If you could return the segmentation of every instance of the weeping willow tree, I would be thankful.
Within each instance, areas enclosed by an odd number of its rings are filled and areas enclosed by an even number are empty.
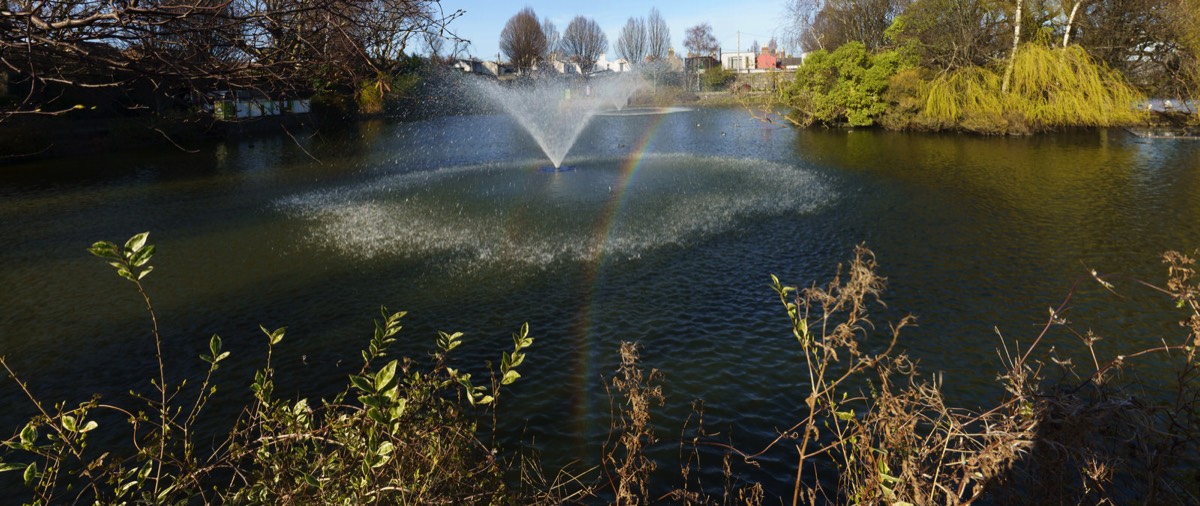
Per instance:
[[[1188,82],[1185,86],[1193,104],[1200,104],[1200,0],[1177,0],[1174,5],[1175,27],[1180,37],[1180,41],[1184,49],[1181,64],[1184,70],[1183,75]],[[1200,123],[1200,107],[1193,107],[1192,122]]]
[[[1042,44],[1031,43],[1020,46],[1011,64],[1011,82],[1008,92],[1003,91],[1003,78],[992,68],[968,67],[939,75],[926,86],[924,114],[938,123],[963,129],[993,133],[1009,133],[1069,126],[1091,126],[1102,127],[1134,124],[1144,120],[1144,114],[1135,107],[1145,98],[1118,73],[1097,62],[1081,47],[1052,48]]]
[[[1000,133],[1008,130],[1007,122],[1004,118],[1005,104],[1000,90],[1002,86],[1001,77],[991,70],[983,67],[970,66],[954,71],[940,74],[925,87],[925,103],[924,114],[945,127],[958,127],[970,130]]]
[[[1124,80],[1122,75],[1095,61],[1085,50],[1078,46],[1052,49],[1043,45],[1028,44],[1018,53],[1013,72],[1012,105],[1034,124],[1050,126],[1111,126],[1137,123],[1145,118],[1136,106],[1146,98]]]

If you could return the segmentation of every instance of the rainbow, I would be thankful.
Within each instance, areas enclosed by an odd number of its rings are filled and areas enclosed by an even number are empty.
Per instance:
[[[599,288],[604,280],[604,268],[607,263],[606,249],[612,240],[615,225],[619,223],[626,205],[625,194],[634,183],[648,156],[648,148],[667,114],[657,114],[631,148],[621,164],[617,181],[612,190],[613,194],[600,214],[593,230],[590,250],[593,254],[587,262],[583,284],[585,291],[580,311],[571,334],[576,340],[573,374],[575,396],[571,414],[577,424],[575,433],[579,436],[583,436],[598,428],[591,425],[588,408],[595,400],[588,383],[603,374],[608,376],[612,371],[597,371],[595,365],[607,357],[615,356],[617,349],[615,345],[610,348],[598,348],[595,327],[595,318],[600,311],[598,298]]]

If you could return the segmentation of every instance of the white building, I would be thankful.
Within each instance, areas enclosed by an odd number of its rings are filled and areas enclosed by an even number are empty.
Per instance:
[[[500,64],[496,62],[483,60],[476,58],[467,58],[463,59],[458,59],[452,67],[464,72],[497,77],[504,73],[504,70]]]
[[[631,70],[631,65],[625,58],[618,58],[614,60],[608,60],[605,53],[601,53],[595,65],[594,72],[601,72],[605,71],[616,72],[625,72]]]
[[[547,63],[551,69],[558,74],[575,75],[582,74],[582,70],[579,64],[574,62],[564,61],[556,58],[548,62],[540,63],[535,67],[540,68],[540,66]]]
[[[724,69],[736,71],[746,71],[756,68],[756,62],[757,54],[753,52],[738,51],[728,52],[721,52],[721,64]]]

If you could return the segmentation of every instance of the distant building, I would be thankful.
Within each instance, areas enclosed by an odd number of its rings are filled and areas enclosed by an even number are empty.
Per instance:
[[[631,65],[625,58],[618,58],[614,60],[608,60],[605,53],[601,53],[594,67],[594,72],[626,72],[631,70]]]
[[[796,71],[803,62],[805,54],[800,55],[802,56],[788,56],[778,59],[777,66],[782,69]]]
[[[769,46],[762,46],[760,54],[756,58],[756,68],[761,69],[774,69],[778,68],[778,62],[777,57],[770,53]]]
[[[463,72],[494,77],[500,77],[506,75],[515,73],[515,71],[511,66],[503,64],[497,61],[488,61],[473,57],[456,59],[451,68],[459,70]]]
[[[721,64],[719,60],[712,56],[688,56],[685,60],[685,68],[689,73],[693,73],[719,67]]]
[[[583,74],[582,68],[577,62],[569,61],[565,61],[554,57],[551,61],[545,62],[546,70],[551,71],[555,73],[567,75],[579,75]],[[535,68],[540,68],[542,64],[538,64]]]
[[[310,101],[306,99],[291,99],[284,97],[272,99],[262,92],[245,90],[208,92],[206,102],[211,104],[213,114],[216,119],[224,121],[230,121],[268,116],[276,116],[292,114],[305,114],[310,112]]]
[[[747,71],[756,68],[756,54],[752,52],[736,51],[731,52],[721,52],[721,64],[726,69],[736,71]]]
[[[684,60],[676,55],[674,48],[668,48],[668,55],[666,60],[667,66],[667,70],[670,72],[682,72],[684,69]]]

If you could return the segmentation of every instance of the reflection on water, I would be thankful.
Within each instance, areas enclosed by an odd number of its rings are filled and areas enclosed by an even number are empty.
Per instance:
[[[595,117],[566,158],[575,171],[545,174],[538,146],[507,116],[450,117],[411,123],[372,122],[317,136],[224,142],[193,156],[171,151],[11,166],[0,173],[0,212],[5,248],[0,253],[0,351],[46,398],[80,400],[94,390],[116,399],[148,378],[153,354],[136,293],[83,250],[96,239],[119,240],[146,229],[160,249],[148,285],[161,317],[172,371],[194,372],[209,335],[219,332],[234,355],[222,378],[222,392],[242,392],[263,351],[258,325],[290,327],[278,356],[280,387],[323,395],[345,381],[380,305],[409,312],[399,350],[421,358],[439,329],[467,333],[458,366],[477,370],[509,343],[509,334],[527,320],[536,339],[521,382],[506,401],[501,433],[511,442],[534,433],[550,468],[572,460],[595,463],[607,426],[608,408],[603,377],[615,368],[618,341],[640,340],[646,364],[664,371],[669,402],[657,415],[664,469],[673,469],[678,448],[673,441],[694,399],[704,399],[706,424],[754,450],[801,415],[804,372],[786,320],[767,285],[769,273],[795,285],[824,280],[860,241],[875,249],[889,286],[877,323],[914,311],[921,324],[905,333],[901,343],[928,370],[942,370],[953,402],[973,406],[995,400],[996,331],[1028,343],[1047,311],[1090,269],[1155,281],[1163,278],[1157,256],[1162,250],[1200,248],[1200,149],[1195,141],[1139,139],[1120,131],[1078,132],[1023,138],[784,129],[755,122],[739,110],[701,109],[666,114]],[[1118,282],[1119,296],[1085,283],[1074,297],[1069,318],[1105,337],[1099,353],[1110,354],[1180,335],[1172,307],[1129,282]],[[0,426],[11,427],[28,412],[16,391],[0,387]],[[766,469],[789,494],[792,453],[769,454]],[[1057,331],[1046,339],[1064,356],[1084,352],[1076,337]]]

